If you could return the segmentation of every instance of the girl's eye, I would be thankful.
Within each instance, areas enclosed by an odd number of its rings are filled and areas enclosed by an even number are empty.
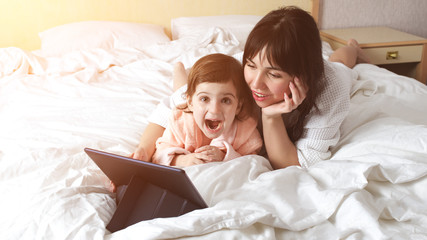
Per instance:
[[[226,104],[231,104],[231,102],[232,102],[230,98],[226,98],[222,99],[222,102]]]
[[[202,96],[201,98],[200,96],[200,101],[203,102],[205,102],[209,100],[208,97],[204,96]]]

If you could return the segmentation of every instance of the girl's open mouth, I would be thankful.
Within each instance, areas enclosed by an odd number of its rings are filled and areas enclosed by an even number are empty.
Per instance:
[[[220,129],[221,123],[221,121],[219,120],[207,120],[205,121],[207,128],[208,126],[208,129],[212,131],[216,131]]]

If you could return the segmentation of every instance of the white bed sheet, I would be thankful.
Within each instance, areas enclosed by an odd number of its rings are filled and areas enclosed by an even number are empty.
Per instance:
[[[185,168],[188,174],[210,207],[173,218],[157,219],[141,222],[111,235],[105,228],[116,207],[114,197],[106,188],[109,182],[107,178],[82,151],[85,146],[125,155],[133,151],[147,122],[147,118],[161,98],[171,93],[172,63],[182,60],[188,68],[200,57],[209,53],[220,52],[232,55],[240,52],[235,37],[217,28],[198,41],[191,42],[178,40],[141,50],[127,49],[77,51],[58,58],[43,58],[16,48],[0,49],[0,189],[3,195],[0,201],[0,239],[161,239],[165,238],[222,239],[427,239],[427,87],[412,79],[397,75],[370,64],[362,64],[355,67],[359,77],[353,88],[350,113],[341,127],[342,138],[334,149],[332,158],[308,169],[293,167],[272,171],[267,160],[259,156],[245,156],[229,162],[207,164]]]

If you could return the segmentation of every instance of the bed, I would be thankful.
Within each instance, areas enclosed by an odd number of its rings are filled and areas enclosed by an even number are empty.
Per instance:
[[[341,128],[341,139],[333,149],[331,159],[308,168],[292,167],[273,171],[267,159],[257,155],[244,156],[229,162],[204,164],[184,169],[210,207],[172,218],[160,218],[138,223],[120,231],[111,233],[105,228],[116,208],[115,195],[108,191],[109,180],[82,150],[87,147],[127,156],[135,149],[148,122],[148,117],[162,98],[172,93],[172,70],[174,61],[182,61],[188,69],[201,56],[217,52],[232,55],[241,53],[245,38],[260,16],[219,15],[215,16],[172,18],[170,37],[163,30],[165,26],[143,23],[108,21],[84,21],[62,25],[40,32],[41,48],[31,51],[13,46],[0,49],[0,189],[3,195],[0,201],[0,239],[427,239],[427,87],[414,79],[399,75],[371,64],[359,64],[354,68],[358,76],[352,87],[350,112]],[[332,50],[325,42],[323,51],[326,59]]]

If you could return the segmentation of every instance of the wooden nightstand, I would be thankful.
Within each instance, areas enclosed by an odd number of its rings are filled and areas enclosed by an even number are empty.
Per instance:
[[[386,68],[397,73],[415,78],[426,85],[427,79],[427,39],[385,27],[367,27],[365,28],[353,28],[337,29],[321,30],[322,39],[330,44],[333,49],[346,45],[348,39],[353,38],[357,40],[361,47],[370,58],[372,63]]]

